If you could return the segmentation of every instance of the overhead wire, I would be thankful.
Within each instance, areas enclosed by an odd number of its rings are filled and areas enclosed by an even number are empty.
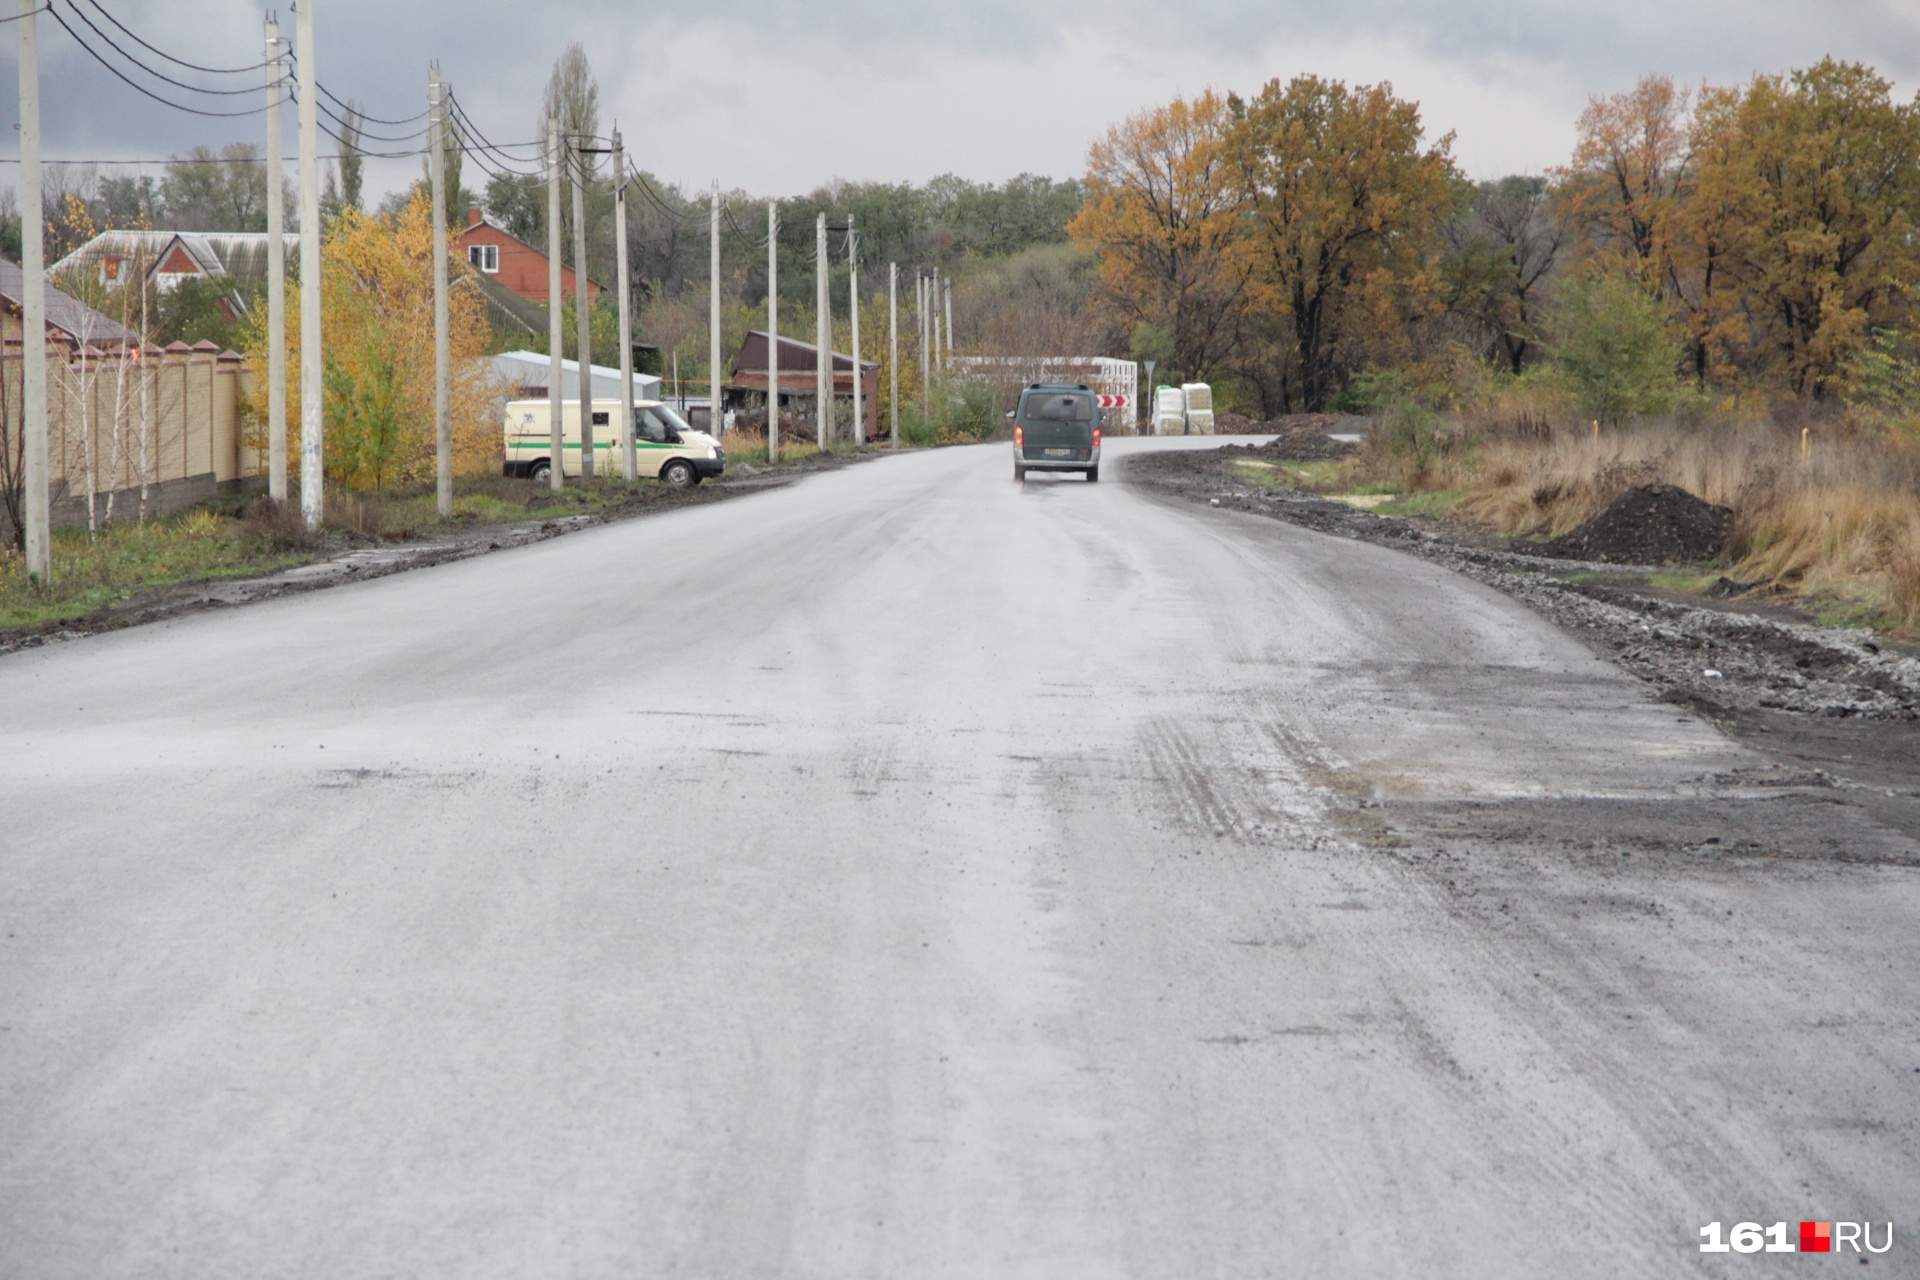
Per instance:
[[[241,118],[262,114],[270,107],[266,104],[243,110],[229,111],[212,111],[175,102],[138,83],[104,57],[81,37],[65,20],[56,8],[49,6],[47,11],[90,56],[127,85],[148,98],[179,111],[210,118]],[[273,105],[283,105],[292,99],[289,94]]]
[[[214,68],[188,62],[172,55],[147,42],[113,16],[98,0],[89,0],[90,4],[96,9],[113,25],[134,41],[158,56],[181,67],[207,74],[223,75],[232,74],[246,74],[264,69],[268,64],[266,60],[246,67],[238,68]]]
[[[103,41],[124,59],[148,74],[180,89],[212,96],[229,96],[258,93],[262,86],[254,85],[230,89],[209,88],[187,83],[145,63],[125,49],[88,17],[74,0],[67,0],[67,8]],[[264,61],[247,70],[256,71],[265,69],[268,64]],[[57,21],[59,16],[53,4],[49,2],[48,11],[54,13]]]

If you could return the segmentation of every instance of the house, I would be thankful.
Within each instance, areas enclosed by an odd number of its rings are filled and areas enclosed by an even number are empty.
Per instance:
[[[47,269],[50,277],[61,278],[77,272],[92,274],[102,286],[116,286],[143,272],[149,286],[159,293],[171,292],[185,280],[203,279],[218,280],[224,286],[220,305],[229,321],[249,312],[252,299],[264,292],[269,247],[267,233],[230,233],[117,230],[100,233]],[[289,271],[298,259],[298,235],[288,234],[282,238]]]
[[[476,271],[524,301],[544,308],[549,302],[549,260],[545,252],[530,245],[482,215],[477,207],[469,210],[469,225],[458,235],[459,248]],[[574,271],[562,265],[563,296],[573,297],[575,288]],[[590,301],[597,301],[604,287],[588,278],[587,293]]]
[[[749,331],[732,361],[728,383],[722,387],[724,409],[764,414],[768,383],[768,335],[763,331]],[[797,405],[805,420],[813,421],[812,402],[816,399],[819,350],[816,345],[785,337],[779,339],[780,395],[783,415],[795,411],[787,406]],[[846,401],[836,409],[836,422],[844,426],[850,418],[854,383],[854,360],[850,354],[833,352],[830,356],[835,401]],[[874,439],[878,431],[879,363],[862,359],[860,367],[865,439]]]
[[[46,320],[50,339],[74,349],[85,347],[112,351],[129,350],[139,347],[138,334],[49,283],[44,288]],[[4,339],[10,352],[20,346],[23,336],[23,274],[20,265],[0,257],[0,310],[5,314]]]
[[[512,351],[489,358],[496,381],[506,386],[509,399],[540,399],[549,395],[550,360],[547,355],[530,351]],[[620,395],[620,370],[593,363],[591,367],[592,399],[618,399]],[[662,381],[658,376],[636,373],[632,376],[635,400],[655,401],[660,399]],[[578,398],[578,361],[562,359],[562,397],[569,400]]]

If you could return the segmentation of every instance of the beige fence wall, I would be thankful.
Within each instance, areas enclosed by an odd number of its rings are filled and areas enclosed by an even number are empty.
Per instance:
[[[150,349],[142,356],[114,351],[79,353],[69,344],[52,343],[48,351],[49,449],[56,524],[153,517],[244,486],[263,471],[263,461],[243,445],[242,407],[247,401],[243,357],[206,344]],[[21,351],[17,318],[9,317],[5,348],[0,354],[0,437],[9,441],[21,422]]]

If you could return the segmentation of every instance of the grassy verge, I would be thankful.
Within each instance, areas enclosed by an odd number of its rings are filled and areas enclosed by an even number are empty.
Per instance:
[[[478,476],[457,482],[453,518],[441,520],[431,486],[378,493],[330,493],[326,526],[318,533],[308,533],[293,511],[278,510],[263,500],[238,505],[210,505],[144,524],[108,524],[90,536],[85,530],[62,529],[54,531],[51,584],[39,586],[25,572],[23,556],[10,545],[0,548],[0,630],[35,627],[80,618],[131,599],[138,592],[189,582],[260,574],[328,558],[359,546],[411,541],[472,526],[604,511],[655,495],[662,487],[650,482],[601,481],[588,487],[573,480],[559,495],[535,481]]]
[[[1455,419],[1419,433],[1398,429],[1390,413],[1380,420],[1361,449],[1309,487],[1328,493],[1394,492],[1402,496],[1377,509],[1384,514],[1448,514],[1520,539],[1559,536],[1581,525],[1634,485],[1669,483],[1734,512],[1734,533],[1707,584],[1723,575],[1793,594],[1801,606],[1828,622],[1920,635],[1920,447],[1884,434],[1831,423],[1806,437],[1768,422],[1652,421],[1608,429],[1508,432]]]

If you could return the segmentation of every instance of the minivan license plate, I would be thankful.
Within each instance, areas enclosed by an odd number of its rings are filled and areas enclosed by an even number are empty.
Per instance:
[[[1070,455],[1071,450],[1064,448],[1050,448],[1045,450],[1045,455],[1049,457],[1065,457]]]

